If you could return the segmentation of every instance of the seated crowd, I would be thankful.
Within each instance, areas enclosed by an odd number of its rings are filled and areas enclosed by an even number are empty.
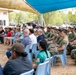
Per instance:
[[[67,47],[67,54],[71,55],[71,58],[72,56],[75,60],[76,59],[75,52],[76,54],[75,50],[76,52],[75,48],[76,48],[75,46],[76,44],[75,40],[76,42],[76,29],[72,28],[69,27],[68,29],[60,28],[58,29],[54,27],[47,27],[47,31],[46,32],[44,27],[37,27],[30,29],[28,29],[28,28],[24,26],[24,28],[23,26],[21,31],[21,28],[18,27],[14,28],[9,28],[9,27],[4,30],[2,29],[4,28],[0,27],[0,39],[1,43],[4,43],[6,45],[13,46],[9,49],[10,51],[9,50],[7,57],[8,55],[9,59],[3,68],[3,74],[6,75],[20,75],[22,73],[32,70],[34,67],[35,71],[36,69],[40,63],[43,63],[46,59],[47,58],[56,54],[61,54],[63,51],[66,45]],[[27,59],[27,52],[26,54],[25,49],[27,45],[30,45],[30,53],[32,53],[32,48],[33,44],[37,44],[38,46],[38,48],[37,48],[39,52],[36,58],[35,58],[33,57],[34,55],[32,56],[33,58],[34,59],[36,59],[35,60],[33,64]]]

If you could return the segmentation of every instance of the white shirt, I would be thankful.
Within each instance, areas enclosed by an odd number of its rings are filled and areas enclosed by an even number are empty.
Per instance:
[[[30,37],[32,42],[30,48],[31,49],[33,44],[36,44],[37,43],[37,39],[35,35],[33,34],[29,35],[29,37]]]

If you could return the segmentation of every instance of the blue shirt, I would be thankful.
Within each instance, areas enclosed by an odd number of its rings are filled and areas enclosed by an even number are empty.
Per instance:
[[[44,36],[42,35],[37,37],[37,42],[38,42],[43,39],[44,39]]]
[[[25,36],[23,40],[20,42],[26,47],[28,45],[32,44],[30,43],[32,42],[30,37],[29,36]]]

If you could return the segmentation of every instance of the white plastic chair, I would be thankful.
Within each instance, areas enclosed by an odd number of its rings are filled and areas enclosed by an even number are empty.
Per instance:
[[[30,53],[30,45],[27,45],[25,49],[25,51],[28,55],[27,56],[30,61],[32,61],[32,53]]]
[[[64,67],[66,63],[67,65],[67,61],[66,52],[66,47],[68,46],[65,46],[65,47],[62,54],[58,54],[54,55],[54,63],[57,56],[58,57],[61,59],[62,65]]]
[[[53,57],[49,57],[51,58],[47,58],[44,62],[49,61],[49,63],[47,69],[47,75],[51,75],[51,63],[53,66]]]
[[[21,75],[33,75],[34,71],[34,69],[31,69],[33,70],[20,74]]]
[[[32,49],[32,53],[34,54],[37,50],[37,44],[33,44]]]
[[[37,68],[36,73],[35,75],[49,75],[47,74],[47,70],[49,62],[50,61],[46,61],[46,62],[39,64]]]
[[[37,50],[37,44],[33,44],[32,49],[32,53],[35,54],[35,58],[36,58],[38,54],[38,53],[41,51]]]

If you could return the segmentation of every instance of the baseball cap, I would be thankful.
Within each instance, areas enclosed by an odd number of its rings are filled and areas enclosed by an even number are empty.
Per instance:
[[[10,48],[9,49],[10,51],[14,51],[21,52],[22,53],[26,51],[24,50],[25,48],[23,44],[21,43],[16,43]]]

